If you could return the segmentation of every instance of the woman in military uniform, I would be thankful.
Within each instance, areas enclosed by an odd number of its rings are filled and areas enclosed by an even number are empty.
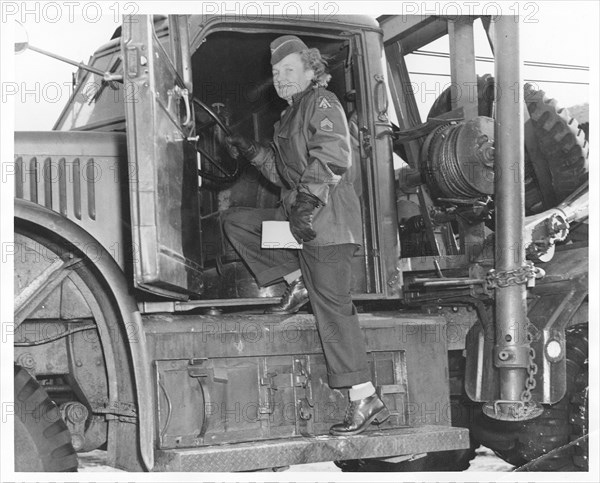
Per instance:
[[[233,155],[240,153],[268,179],[281,188],[281,205],[275,209],[234,208],[224,218],[224,229],[233,246],[247,264],[261,286],[283,279],[289,284],[280,304],[270,308],[266,312],[283,314],[296,313],[309,299],[315,316],[328,368],[328,383],[333,388],[349,387],[349,403],[344,421],[331,427],[330,432],[336,435],[360,434],[373,422],[379,424],[389,417],[389,411],[376,393],[372,383],[366,355],[366,346],[350,293],[351,261],[362,240],[362,227],[359,201],[348,173],[352,160],[348,125],[344,111],[337,97],[325,88],[331,76],[325,72],[326,64],[317,49],[310,49],[297,36],[285,35],[271,42],[271,61],[274,86],[279,96],[289,103],[274,127],[274,140],[267,148],[234,133],[226,140]],[[260,249],[261,223],[268,220],[289,220],[291,233],[303,246],[302,250]]]

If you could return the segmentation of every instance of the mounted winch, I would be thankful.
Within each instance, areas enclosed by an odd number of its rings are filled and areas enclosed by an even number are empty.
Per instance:
[[[473,199],[485,197],[494,193],[494,181],[495,177],[494,162],[494,120],[487,117],[478,117],[463,123],[454,123],[441,126],[432,132],[427,138],[422,149],[421,166],[428,183],[429,188],[438,201],[451,201],[455,198],[464,199]]]

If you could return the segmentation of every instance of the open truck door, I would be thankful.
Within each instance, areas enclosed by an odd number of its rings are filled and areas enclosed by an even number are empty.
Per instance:
[[[155,294],[182,299],[202,292],[198,185],[196,152],[190,139],[194,134],[194,117],[191,103],[192,89],[187,16],[169,16],[168,37],[157,35],[153,15],[124,16],[122,42],[126,122],[129,164],[129,189],[131,200],[131,221],[133,253],[134,285],[138,288]]]

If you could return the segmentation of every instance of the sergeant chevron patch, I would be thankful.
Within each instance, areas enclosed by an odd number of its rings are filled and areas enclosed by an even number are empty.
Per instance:
[[[326,117],[321,120],[320,125],[321,130],[329,132],[333,131],[333,122],[327,117]]]

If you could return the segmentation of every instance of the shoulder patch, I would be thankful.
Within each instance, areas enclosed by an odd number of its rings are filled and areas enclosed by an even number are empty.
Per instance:
[[[326,117],[321,120],[320,125],[321,130],[328,132],[334,131],[333,130],[334,125],[333,122],[327,117]]]
[[[318,104],[318,107],[321,109],[329,109],[332,107],[330,101],[324,96],[320,96]]]

